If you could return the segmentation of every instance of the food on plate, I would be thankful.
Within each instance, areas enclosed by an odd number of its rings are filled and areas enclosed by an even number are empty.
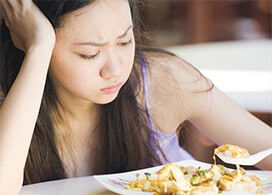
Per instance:
[[[187,167],[179,166],[173,163],[166,163],[158,172],[154,173],[146,173],[143,175],[138,175],[135,180],[129,182],[129,184],[124,188],[131,190],[148,192],[152,192],[156,195],[170,194],[175,195],[206,195],[219,194],[224,191],[247,192],[262,193],[257,189],[260,184],[260,179],[253,175],[247,175],[245,170],[237,165],[237,170],[230,170],[221,165],[214,164],[210,168],[205,170],[198,168],[190,166]],[[249,154],[246,150],[237,146],[229,145],[229,144],[218,147],[214,152],[227,152],[227,156],[230,152],[233,157],[245,157]]]

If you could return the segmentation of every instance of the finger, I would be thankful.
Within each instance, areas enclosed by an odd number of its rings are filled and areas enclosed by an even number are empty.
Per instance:
[[[16,9],[17,11],[20,6],[20,3],[18,3],[18,0],[0,0],[3,4],[3,7],[6,12],[7,17],[9,14],[7,13],[12,12],[14,13]]]
[[[12,21],[13,17],[18,17],[18,13],[17,12],[20,8],[20,6],[18,2],[18,0],[0,0],[2,3],[3,13],[5,21]]]
[[[2,6],[1,5],[1,1],[0,3],[0,20],[2,20],[4,16],[3,15]]]
[[[5,1],[0,1],[0,10],[3,11],[5,9],[6,5],[7,2]]]
[[[33,0],[8,0],[8,4],[12,7],[16,9],[20,8],[21,7],[29,5],[32,1]]]
[[[6,21],[7,19],[7,15],[9,9],[10,11],[10,5],[9,5],[7,0],[2,0],[4,1],[0,0],[2,16],[3,16]]]
[[[0,0],[0,16],[1,14],[0,19],[1,21],[3,19],[6,26],[9,28],[7,16],[5,6],[7,5],[4,3],[5,2]]]
[[[3,3],[3,1],[0,1],[0,20],[7,18],[6,17],[6,13]]]
[[[18,1],[20,5],[26,5],[32,3],[34,3],[33,0],[16,0]]]
[[[6,9],[11,9],[13,7],[11,1],[12,0],[5,0],[1,1],[3,2],[3,7]]]

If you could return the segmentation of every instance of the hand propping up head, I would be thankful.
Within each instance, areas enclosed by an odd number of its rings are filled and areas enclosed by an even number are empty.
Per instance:
[[[46,44],[49,46],[54,46],[56,38],[55,34],[54,29],[50,22],[35,4],[32,0],[0,0],[0,10],[1,14],[4,18],[5,23],[11,33],[11,37],[14,44],[17,48],[22,50],[25,52],[30,48],[36,45],[42,44]]]

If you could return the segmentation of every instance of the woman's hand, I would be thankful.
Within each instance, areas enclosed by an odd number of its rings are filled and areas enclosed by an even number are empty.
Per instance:
[[[55,43],[56,38],[53,26],[51,24],[49,21],[36,5],[34,4],[32,0],[0,0],[0,11],[4,17],[5,23],[8,28],[9,28],[14,45],[25,52],[32,47],[41,44],[46,44],[53,47]]]

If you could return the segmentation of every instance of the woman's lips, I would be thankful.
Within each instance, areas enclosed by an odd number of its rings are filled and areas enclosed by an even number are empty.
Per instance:
[[[108,94],[117,93],[115,92],[119,91],[120,87],[121,89],[122,83],[118,83],[120,84],[110,86],[105,88],[100,89],[100,91],[104,92],[104,93]]]

